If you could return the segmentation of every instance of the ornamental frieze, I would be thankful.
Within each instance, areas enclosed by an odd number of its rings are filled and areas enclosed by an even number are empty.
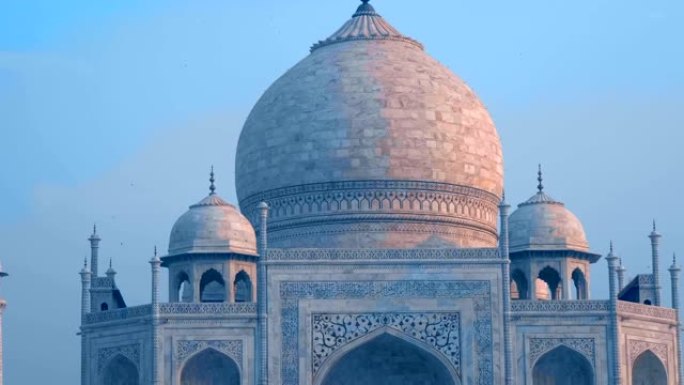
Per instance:
[[[629,362],[633,365],[635,360],[643,353],[648,350],[657,356],[667,368],[668,356],[667,351],[668,349],[666,344],[654,342],[639,340],[629,340],[628,345]]]
[[[241,340],[180,340],[175,342],[174,357],[175,361],[179,363],[196,353],[204,350],[210,348],[222,353],[233,359],[238,366],[242,366],[243,344]]]
[[[560,346],[565,346],[584,355],[591,363],[595,363],[595,338],[539,338],[535,337],[529,339],[529,352],[528,356],[530,365],[532,365],[536,362],[538,358],[550,351]]]
[[[98,373],[100,373],[109,361],[112,358],[117,355],[121,355],[129,360],[139,367],[140,355],[140,345],[136,343],[134,344],[130,344],[100,348],[97,353],[97,361]]]
[[[382,313],[352,313],[340,314],[320,313],[312,315],[312,342],[313,356],[312,365],[313,373],[317,372],[328,357],[340,348],[380,328],[386,328],[398,331],[409,337],[423,342],[433,347],[440,352],[451,362],[459,374],[461,370],[460,331],[460,319],[458,313],[434,312],[406,313],[402,312]]]

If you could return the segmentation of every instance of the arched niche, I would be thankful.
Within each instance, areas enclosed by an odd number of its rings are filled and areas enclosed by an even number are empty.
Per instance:
[[[240,372],[237,364],[228,356],[213,349],[208,348],[193,356],[187,360],[181,372],[181,376],[180,385],[240,385]]]
[[[214,269],[210,269],[202,275],[200,282],[200,302],[226,302],[226,297],[225,282],[221,274]]]
[[[242,270],[236,274],[234,282],[234,286],[235,300],[236,303],[243,302],[252,302],[253,295],[252,294],[252,282],[249,275],[243,270]]]
[[[192,302],[193,300],[192,285],[189,277],[187,273],[183,271],[177,274],[176,281],[176,286],[177,302]]]
[[[523,272],[519,269],[515,269],[511,275],[511,299],[517,299],[524,300],[529,299],[529,287],[527,278]]]
[[[110,359],[102,371],[101,380],[101,385],[140,385],[139,372],[137,366],[129,359],[120,354],[119,354]]]
[[[667,374],[665,367],[659,358],[654,353],[649,350],[646,350],[634,361],[632,369],[632,385],[668,385]]]
[[[537,279],[537,286],[539,286],[541,280],[547,286],[548,294],[551,300],[556,300],[562,298],[562,292],[561,277],[558,271],[550,266],[547,266],[539,272]],[[537,292],[541,291],[538,287]]]
[[[571,276],[574,286],[574,299],[580,300],[584,300],[588,299],[588,289],[586,277],[583,271],[578,267],[573,271]]]
[[[314,383],[318,385],[461,385],[457,374],[444,358],[427,346],[390,330],[380,330],[352,343],[329,358],[327,363],[320,370]]]
[[[534,365],[532,373],[533,379],[532,385],[594,385],[594,371],[592,365],[585,356],[578,352],[562,345],[541,356]]]

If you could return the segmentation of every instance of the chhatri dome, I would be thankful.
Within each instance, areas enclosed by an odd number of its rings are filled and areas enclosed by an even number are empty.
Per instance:
[[[456,75],[426,53],[420,43],[403,35],[378,14],[366,0],[348,22],[330,37],[313,45],[310,54],[279,78],[263,95],[251,111],[240,136],[236,158],[236,187],[241,209],[257,226],[257,204],[264,200],[270,205],[269,244],[274,247],[381,248],[446,247],[492,247],[497,245],[496,221],[503,180],[503,162],[500,140],[493,122],[485,107],[472,90]]]
[[[538,174],[538,192],[529,199],[519,205],[517,210],[512,213],[509,220],[509,237],[510,251],[514,253],[520,251],[536,251],[571,250],[589,254],[589,246],[582,223],[564,204],[555,200],[543,191],[541,165]]]
[[[199,202],[191,206],[175,223],[172,229],[169,242],[168,256],[174,256],[186,254],[231,253],[247,255],[257,255],[256,240],[255,232],[249,221],[238,211],[236,207],[226,202],[215,193],[214,174],[212,167],[210,179],[210,194]]]

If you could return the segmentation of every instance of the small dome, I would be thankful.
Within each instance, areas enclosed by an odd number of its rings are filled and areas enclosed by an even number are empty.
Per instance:
[[[226,202],[214,193],[213,172],[212,177],[211,193],[197,204],[190,206],[189,210],[178,219],[172,229],[169,244],[169,256],[193,253],[232,253],[248,255],[257,255],[255,231],[249,221],[232,205]]]
[[[582,223],[564,204],[553,199],[541,189],[527,201],[519,205],[517,210],[510,216],[509,223],[510,251],[514,252],[530,250],[573,250],[583,252],[589,252],[589,246]]]

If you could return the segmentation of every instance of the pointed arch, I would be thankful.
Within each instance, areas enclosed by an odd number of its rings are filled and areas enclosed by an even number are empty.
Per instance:
[[[575,299],[580,300],[584,300],[588,299],[588,287],[586,277],[584,272],[578,267],[573,270],[571,277],[574,285],[575,290],[574,295]]]
[[[234,285],[235,302],[252,302],[253,297],[252,288],[252,282],[250,276],[243,270],[242,270],[235,275]]]
[[[546,266],[538,273],[537,279],[545,283],[547,287],[549,295],[549,299],[556,300],[562,298],[562,292],[561,277],[558,271],[550,266]]]
[[[180,374],[180,385],[240,385],[240,372],[238,364],[230,357],[212,348],[206,348],[187,359],[184,364]]]
[[[182,271],[177,274],[176,278],[175,283],[176,296],[177,302],[192,302],[193,298],[192,287],[189,276],[185,271]]]
[[[140,385],[140,377],[138,368],[136,364],[128,358],[121,354],[117,354],[108,361],[101,374],[101,385]]]
[[[524,300],[529,299],[529,287],[527,278],[523,272],[519,269],[515,269],[511,275],[511,299],[517,299]]]
[[[654,385],[668,385],[668,378],[666,369],[660,358],[650,350],[646,350],[637,357],[634,362],[632,368],[632,385],[639,385],[643,384]]]
[[[314,380],[314,385],[343,385],[370,384],[415,385],[424,384],[457,385],[461,384],[458,374],[451,363],[440,353],[430,346],[393,329],[387,328],[380,328],[346,345],[331,355],[318,371]]]
[[[226,297],[225,282],[221,274],[213,268],[206,271],[202,276],[200,282],[200,302],[226,302]]]
[[[533,377],[532,385],[594,385],[594,371],[593,366],[584,355],[564,345],[559,346],[542,355],[533,365],[532,375]]]

